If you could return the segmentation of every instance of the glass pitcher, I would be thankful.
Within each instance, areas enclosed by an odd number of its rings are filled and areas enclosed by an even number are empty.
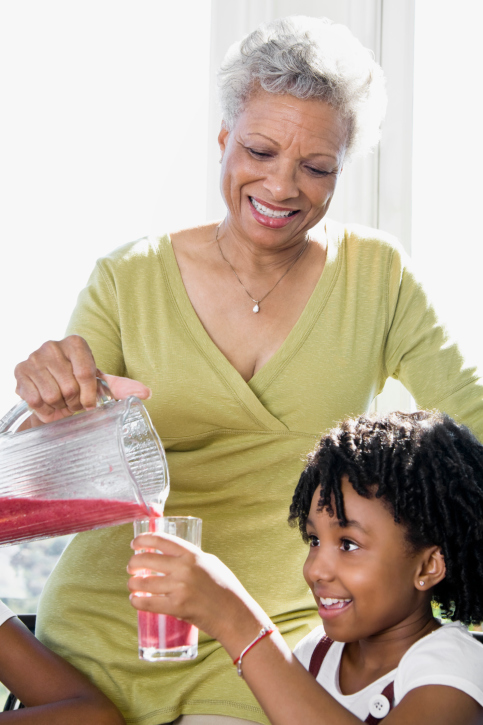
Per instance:
[[[104,381],[98,379],[98,407],[55,422],[17,432],[20,426],[32,412],[25,402],[18,403],[0,422],[0,545],[61,535],[129,522],[146,516],[161,515],[169,489],[169,475],[164,449],[141,400],[134,396],[116,402]]]

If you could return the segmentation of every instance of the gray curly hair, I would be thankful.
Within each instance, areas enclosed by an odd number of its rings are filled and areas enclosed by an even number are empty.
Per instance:
[[[348,121],[349,135],[346,157],[367,154],[379,141],[381,124],[384,117],[387,101],[384,76],[381,68],[375,61],[371,51],[363,47],[346,26],[334,23],[328,19],[302,16],[291,16],[262,25],[229,48],[218,73],[219,96],[225,125],[231,130],[251,95],[258,88],[277,94],[289,94],[301,99],[319,99],[330,104]]]

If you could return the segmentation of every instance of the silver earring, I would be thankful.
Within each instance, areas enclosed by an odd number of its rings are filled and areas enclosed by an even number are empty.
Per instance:
[[[422,580],[419,581],[420,586],[424,586],[425,584],[426,583]]]

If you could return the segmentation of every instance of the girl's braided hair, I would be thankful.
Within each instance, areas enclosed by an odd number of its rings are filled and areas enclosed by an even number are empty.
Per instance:
[[[443,413],[421,411],[412,414],[396,412],[381,416],[369,415],[347,420],[324,436],[316,449],[310,456],[295,491],[290,509],[289,522],[299,527],[303,537],[307,541],[306,523],[314,493],[321,486],[318,510],[326,510],[346,525],[341,483],[342,476],[347,475],[356,493],[367,498],[382,498],[397,522],[405,526],[408,542],[414,552],[435,544],[441,548],[446,563],[446,577],[433,588],[433,599],[440,605],[442,616],[460,620],[466,624],[483,622],[483,447],[470,431]]]

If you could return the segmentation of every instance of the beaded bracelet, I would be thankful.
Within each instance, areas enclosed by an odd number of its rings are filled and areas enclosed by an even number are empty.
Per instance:
[[[256,644],[269,635],[274,632],[277,628],[273,626],[269,627],[265,627],[261,630],[259,634],[241,653],[238,658],[233,661],[233,665],[237,665],[237,672],[238,676],[243,677],[242,670],[242,660],[246,653],[253,648]]]

